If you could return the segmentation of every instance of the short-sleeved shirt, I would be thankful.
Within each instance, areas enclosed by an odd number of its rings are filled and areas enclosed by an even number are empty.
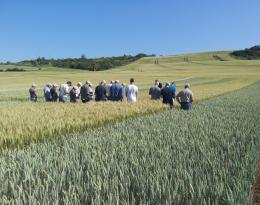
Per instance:
[[[120,96],[118,95],[120,95],[120,91],[121,87],[118,83],[113,84],[110,88],[110,94],[111,100],[116,101],[120,100]]]
[[[81,99],[81,100],[85,100],[89,101],[87,100],[92,100],[93,96],[93,91],[91,87],[87,84],[86,84],[82,86],[80,91]]]
[[[171,104],[173,103],[173,99],[175,96],[175,92],[174,94],[173,90],[168,87],[164,87],[161,91],[161,94],[163,98],[163,103],[166,104]]]
[[[32,101],[36,102],[37,100],[37,98],[36,89],[31,87],[29,90],[30,96],[31,101]]]
[[[179,98],[180,98],[180,102],[185,102],[192,103],[194,99],[194,97],[192,91],[188,88],[185,89],[181,91],[180,91],[176,97]]]
[[[57,89],[54,87],[53,86],[50,90],[51,95],[52,97],[52,101],[57,101],[58,97]]]
[[[113,84],[107,84],[105,88],[106,88],[106,92],[107,96],[110,96],[110,89],[112,85]]]
[[[176,90],[176,85],[174,84],[172,84],[168,87],[173,90],[174,93],[176,93],[177,89]]]
[[[69,86],[66,84],[62,84],[60,87],[60,91],[59,95],[60,97],[67,96],[67,95],[69,92]]]
[[[77,100],[77,93],[76,89],[72,89],[70,92],[70,102],[76,102]]]
[[[137,101],[137,97],[136,94],[138,91],[138,87],[136,85],[132,84],[128,86],[127,86],[126,90],[127,100],[129,102],[135,102]]]
[[[123,101],[125,94],[125,87],[124,86],[120,86],[120,88],[118,98],[119,100]]]
[[[151,99],[155,100],[159,100],[161,95],[161,91],[159,87],[158,86],[155,86],[151,87],[149,91],[149,95],[151,95]]]
[[[52,97],[51,94],[50,89],[47,85],[44,89],[44,96],[46,101],[52,101]]]

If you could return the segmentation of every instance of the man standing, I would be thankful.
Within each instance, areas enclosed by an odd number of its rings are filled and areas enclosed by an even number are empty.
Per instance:
[[[160,88],[158,87],[159,85],[159,81],[157,80],[155,80],[155,82],[154,86],[151,87],[149,91],[149,95],[151,95],[151,99],[154,100],[160,100],[161,92]]]
[[[33,102],[37,102],[36,85],[37,87],[37,85],[33,83],[31,86],[31,88],[29,90],[30,96],[30,100]]]
[[[58,85],[54,83],[51,88],[50,91],[52,99],[53,102],[57,102],[58,98],[58,96],[57,89]]]
[[[184,89],[185,90],[180,91],[176,97],[177,101],[181,104],[181,109],[185,110],[189,110],[192,109],[192,103],[194,100],[194,96],[191,90],[190,89],[190,84],[185,84]]]
[[[170,90],[169,83],[166,83],[165,87],[163,89],[162,87],[161,94],[163,98],[163,102],[164,104],[168,104],[170,105],[170,109],[173,109],[173,104],[175,96],[175,94],[171,88]]]
[[[128,85],[126,89],[126,93],[127,101],[130,102],[136,102],[137,100],[138,91],[138,87],[134,84],[134,80],[132,77],[130,80],[130,85]]]
[[[176,86],[176,82],[174,80],[169,87],[170,87],[170,90],[171,88],[176,95],[177,90]]]
[[[114,84],[110,87],[110,96],[112,101],[119,101],[120,99],[120,91],[121,87],[119,83],[119,80],[116,80]]]
[[[75,86],[71,89],[70,94],[70,102],[72,103],[76,103],[78,98],[77,97],[77,91],[78,87],[76,86]]]
[[[110,89],[113,84],[114,84],[114,80],[113,80],[109,83],[111,84],[106,84],[106,92],[108,99],[109,101],[111,97],[110,96]]]
[[[69,92],[69,88],[72,84],[72,83],[71,81],[67,81],[67,82],[66,84],[62,84],[60,87],[59,100],[59,102],[63,102],[63,103],[67,102],[67,100]]]
[[[100,84],[95,88],[95,96],[96,94],[95,101],[99,102],[97,101],[105,101],[107,100],[106,91],[106,86],[105,88],[106,81],[104,80],[102,80]]]
[[[50,92],[51,86],[51,84],[50,83],[46,84],[46,86],[44,88],[44,93],[45,101],[47,102],[51,102],[52,101],[51,90]]]
[[[125,91],[126,84],[124,83],[122,83],[120,87],[118,99],[120,100],[118,101],[124,101]]]
[[[80,94],[82,102],[84,103],[88,102],[93,99],[93,92],[91,86],[91,82],[87,80],[85,84],[81,87]]]
[[[78,81],[77,85],[76,89],[77,87],[76,92],[76,96],[78,100],[80,97],[80,92],[82,85],[82,84],[83,83],[79,82]]]

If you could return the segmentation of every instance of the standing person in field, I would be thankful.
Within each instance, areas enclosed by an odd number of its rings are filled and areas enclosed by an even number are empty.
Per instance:
[[[52,100],[51,91],[50,93],[51,85],[49,82],[47,85],[46,83],[46,87],[45,85],[43,92],[44,90],[44,97],[46,102],[51,102]]]
[[[99,85],[95,88],[95,94],[96,98],[95,96],[95,101],[105,101],[107,100],[106,87],[106,81],[104,80],[102,80]]]
[[[179,103],[180,103],[181,107],[181,109],[185,110],[189,110],[192,109],[192,104],[194,100],[194,96],[193,93],[190,88],[190,84],[186,83],[188,84],[185,84],[184,89],[177,94],[176,98]]]
[[[113,79],[109,84],[106,84],[106,93],[109,101],[111,99],[110,94],[110,90],[111,86],[115,83]]]
[[[120,93],[121,85],[119,84],[119,80],[116,80],[114,84],[110,87],[110,96],[112,101],[119,101],[120,99]]]
[[[80,97],[80,92],[82,85],[82,83],[80,82],[78,82],[76,88],[77,88],[76,91],[76,96],[78,100]]]
[[[155,81],[158,81],[158,86],[161,90],[163,88],[163,84],[158,80]]]
[[[88,96],[89,100],[93,100],[94,96],[93,85],[90,81],[89,86],[89,92]]]
[[[60,87],[59,92],[60,90],[59,97],[59,101],[64,103],[67,102],[68,95],[69,93],[69,89],[72,84],[72,83],[71,81],[67,81],[67,82],[66,84],[62,84]]]
[[[126,93],[127,101],[130,102],[135,102],[137,101],[138,91],[138,87],[134,84],[134,80],[132,77],[130,80],[130,86],[129,84],[126,88]]]
[[[164,88],[162,88],[161,93],[162,99],[163,97],[163,102],[164,104],[168,104],[170,105],[170,109],[173,109],[173,105],[175,96],[175,94],[171,88],[170,90],[169,83],[166,83]]]
[[[155,80],[154,86],[151,87],[149,91],[149,95],[151,95],[151,99],[154,100],[160,100],[161,95],[161,91],[159,87],[159,81],[157,80]]]
[[[176,86],[176,82],[174,81],[170,84],[169,88],[170,86],[170,90],[171,88],[176,95],[177,90]]]
[[[29,88],[30,100],[33,102],[37,102],[37,98],[36,89],[37,86],[34,82],[31,86],[30,90]]]
[[[51,88],[50,91],[52,99],[52,102],[57,102],[58,98],[58,94],[57,90],[58,86],[56,83],[54,83]]]
[[[91,82],[87,80],[85,84],[82,86],[80,91],[81,101],[84,103],[91,101],[93,98],[93,91],[91,86]]]
[[[120,100],[118,101],[124,101],[125,92],[126,84],[124,83],[122,83],[120,87],[118,99]]]
[[[78,87],[76,86],[75,86],[71,89],[70,94],[70,102],[75,103],[77,102],[77,91]]]

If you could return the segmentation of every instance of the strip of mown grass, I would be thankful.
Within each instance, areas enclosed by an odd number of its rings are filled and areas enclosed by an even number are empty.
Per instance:
[[[260,127],[260,98],[257,94],[260,88],[260,82],[250,87],[237,92],[205,101],[196,106],[193,111],[185,112],[180,110],[166,111],[94,129],[89,129],[85,134],[75,134],[71,137],[66,136],[59,138],[55,143],[51,142],[32,144],[25,149],[5,150],[0,160],[0,204],[155,204],[248,204],[249,198],[250,186],[253,182],[255,174],[255,158],[259,141]]]

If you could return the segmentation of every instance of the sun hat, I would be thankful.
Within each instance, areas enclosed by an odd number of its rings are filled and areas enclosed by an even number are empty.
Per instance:
[[[77,83],[78,86],[82,86],[82,83],[80,82]]]
[[[184,87],[186,88],[190,88],[190,84],[188,83],[186,83]]]

